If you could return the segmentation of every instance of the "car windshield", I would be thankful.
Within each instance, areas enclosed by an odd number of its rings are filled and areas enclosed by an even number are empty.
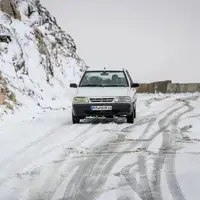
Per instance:
[[[80,83],[79,87],[126,87],[128,86],[128,82],[124,72],[122,71],[87,71],[84,75]]]

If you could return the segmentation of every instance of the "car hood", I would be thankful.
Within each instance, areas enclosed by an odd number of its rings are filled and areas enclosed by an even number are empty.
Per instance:
[[[77,90],[77,96],[92,97],[110,97],[123,96],[127,96],[128,94],[128,88],[126,87],[79,87]]]

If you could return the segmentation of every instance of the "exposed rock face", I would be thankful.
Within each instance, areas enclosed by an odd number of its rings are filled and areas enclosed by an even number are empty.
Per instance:
[[[14,0],[0,0],[0,9],[1,11],[6,13],[16,19],[17,19],[21,20],[21,16],[20,13],[17,8],[16,4]]]
[[[7,82],[0,72],[0,105],[5,105],[7,109],[8,108],[12,110],[13,110],[13,106],[16,102],[16,97],[14,93],[8,89]]]
[[[3,105],[5,100],[6,90],[6,83],[1,74],[0,72],[0,105]]]

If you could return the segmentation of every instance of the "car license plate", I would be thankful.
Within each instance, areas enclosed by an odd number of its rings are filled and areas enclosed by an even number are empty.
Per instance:
[[[95,111],[102,110],[112,110],[112,106],[91,106],[91,110]]]

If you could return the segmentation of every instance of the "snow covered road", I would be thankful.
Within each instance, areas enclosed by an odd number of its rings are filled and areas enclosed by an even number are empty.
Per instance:
[[[12,122],[6,120],[0,130],[0,200],[122,200],[133,200],[137,199],[148,200],[199,200],[200,176],[200,98],[199,94],[187,94],[183,95],[138,95],[137,119],[133,125],[125,123],[124,119],[88,119],[77,125],[72,125],[70,116],[70,111],[52,111],[41,114],[36,118],[31,120]]]

